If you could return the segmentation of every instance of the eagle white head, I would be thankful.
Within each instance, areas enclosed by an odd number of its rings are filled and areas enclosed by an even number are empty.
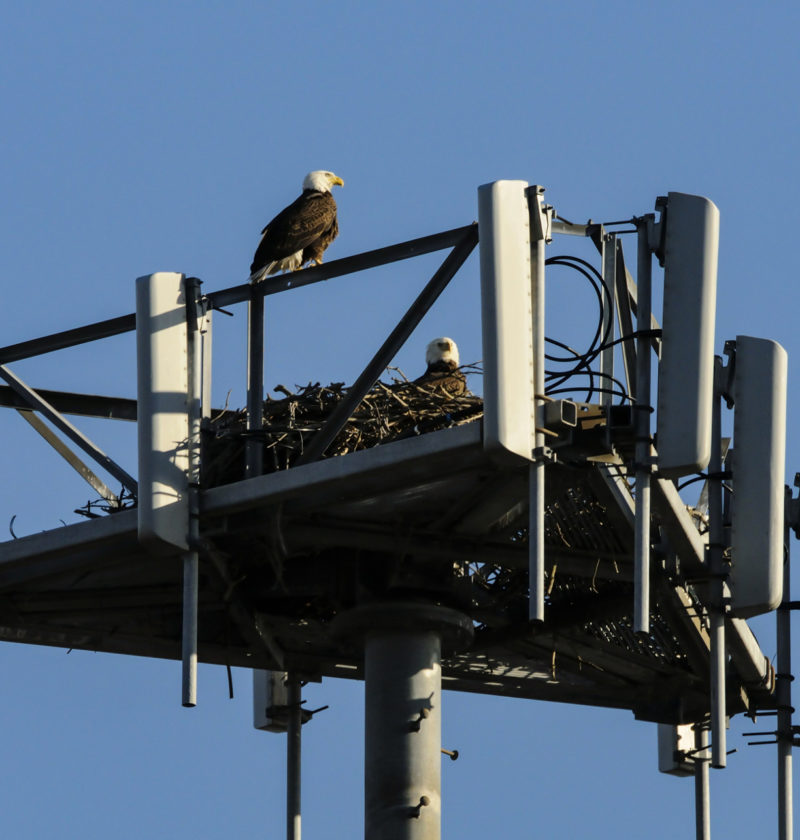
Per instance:
[[[319,170],[308,173],[305,177],[302,185],[303,191],[308,189],[323,192],[330,192],[334,185],[344,186],[344,182],[341,178],[331,171]]]
[[[459,366],[459,352],[456,343],[451,339],[447,337],[439,337],[431,341],[428,345],[426,351],[426,364],[429,366],[438,362],[451,362],[455,368]]]

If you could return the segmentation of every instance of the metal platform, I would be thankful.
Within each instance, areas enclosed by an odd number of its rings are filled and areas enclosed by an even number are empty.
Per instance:
[[[704,584],[703,540],[670,481],[654,485],[654,525],[671,548],[653,561],[652,633],[643,639],[632,632],[633,501],[620,467],[589,461],[547,465],[546,489],[547,621],[538,627],[527,620],[527,467],[499,468],[484,452],[481,421],[475,422],[203,491],[201,498],[199,657],[202,662],[297,672],[309,677],[362,678],[362,652],[337,631],[337,619],[358,604],[419,597],[464,611],[475,625],[472,647],[444,658],[442,687],[458,690],[631,709],[638,718],[673,723],[700,719],[709,708],[709,638],[703,609],[696,595]],[[0,544],[0,636],[1,640],[176,659],[181,659],[182,564],[180,554],[156,556],[138,544],[136,510],[125,511]],[[730,713],[775,707],[774,673],[744,621],[728,620],[730,663],[728,695]]]

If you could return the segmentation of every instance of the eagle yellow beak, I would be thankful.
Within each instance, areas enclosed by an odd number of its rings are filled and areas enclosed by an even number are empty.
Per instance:
[[[330,179],[331,181],[331,185],[335,185],[344,186],[344,182],[343,179],[338,176],[334,176]]]

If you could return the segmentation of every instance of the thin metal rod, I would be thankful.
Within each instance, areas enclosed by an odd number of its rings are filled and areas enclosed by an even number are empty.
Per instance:
[[[183,557],[182,683],[182,706],[193,707],[197,704],[198,627],[199,601],[199,559],[197,544],[200,532],[199,523],[200,458],[203,382],[202,341],[198,320],[197,306],[200,295],[200,281],[194,278],[184,280],[187,312],[187,374],[188,394],[187,407],[189,432],[188,439],[188,477],[189,527],[188,542],[190,549]]]
[[[119,498],[107,486],[32,410],[18,410],[19,415],[27,422],[64,458],[99,495],[114,507],[120,507]]]
[[[182,706],[189,708],[196,706],[197,701],[198,621],[199,558],[197,551],[190,551],[183,554],[183,602],[182,625]]]
[[[288,676],[287,688],[288,721],[287,736],[287,840],[301,840],[301,757],[302,735],[302,692],[300,680],[293,676]]]
[[[636,416],[635,480],[634,609],[634,632],[643,635],[649,635],[650,565],[650,517],[651,473],[650,412],[651,366],[650,341],[648,337],[651,317],[652,257],[648,239],[648,225],[646,217],[639,225],[638,238],[637,283],[638,290],[637,311],[637,329],[640,334],[637,339]]]
[[[721,470],[721,393],[719,387],[721,378],[722,364],[720,357],[715,357],[714,368],[714,380],[715,386],[712,410],[711,451],[708,467],[709,544],[708,549],[709,565],[711,574],[709,616],[710,628],[710,680],[712,768],[724,768],[726,764],[726,646],[725,631],[723,542],[724,534],[722,485]]]
[[[138,495],[138,486],[136,480],[94,444],[89,439],[67,420],[51,405],[7,368],[0,364],[0,375],[15,392],[24,399],[29,406],[44,415],[48,420],[68,437],[107,472],[122,483],[133,495]]]
[[[614,316],[616,292],[616,262],[617,240],[616,234],[612,233],[607,234],[603,232],[602,239],[602,275],[605,285],[602,289],[602,330],[601,335],[610,342],[615,339],[614,326]],[[603,349],[600,356],[600,369],[603,387],[608,388],[614,373],[614,346]],[[613,395],[610,391],[601,393],[601,403],[609,405],[613,402]]]
[[[695,727],[695,805],[696,827],[696,840],[710,840],[710,797],[708,751],[708,731],[704,723],[698,723]]]
[[[383,371],[417,326],[477,244],[478,238],[477,226],[469,226],[460,241],[447,257],[375,355],[348,391],[346,399],[337,405],[324,426],[318,431],[297,461],[296,465],[309,463],[321,457],[339,433],[364,397],[374,385]]]
[[[0,348],[0,362],[8,363],[62,349],[136,330],[135,313],[125,315],[81,327],[71,329],[43,337],[22,342]]]
[[[264,298],[260,294],[253,293],[248,304],[248,334],[247,351],[248,355],[247,374],[247,430],[252,433],[261,430],[263,425],[264,357]],[[248,479],[263,473],[263,441],[256,435],[252,435],[245,439],[245,474]],[[252,285],[251,292],[255,291]]]
[[[352,273],[445,249],[454,246],[473,230],[477,237],[477,223],[381,248],[267,279],[253,286],[256,294],[269,295],[297,288]],[[211,307],[217,309],[250,299],[252,292],[248,283],[209,294],[207,298]]]
[[[779,840],[793,840],[793,831],[792,749],[794,735],[792,727],[792,710],[791,673],[791,611],[783,606],[777,610],[777,671],[776,684],[777,706],[778,814]],[[787,601],[791,596],[790,536],[789,515],[785,516],[783,588],[784,597]],[[786,491],[787,515],[791,505],[791,491],[787,486]]]
[[[545,474],[546,462],[542,456],[546,438],[537,426],[534,436],[534,450],[540,453],[529,465],[529,535],[528,539],[529,563],[529,620],[539,623],[544,622],[545,564]],[[546,244],[544,238],[531,243],[532,325],[534,402],[534,417],[538,415],[545,387],[544,373],[545,361],[545,270]],[[529,194],[530,213],[541,213],[541,196]],[[537,229],[532,225],[531,230]]]

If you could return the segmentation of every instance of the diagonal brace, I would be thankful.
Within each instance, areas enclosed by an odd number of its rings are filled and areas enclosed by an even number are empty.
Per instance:
[[[120,508],[120,500],[94,472],[31,410],[18,410],[19,415],[28,422],[44,439],[48,443],[80,474],[99,495],[114,507]]]
[[[309,463],[321,457],[345,425],[363,399],[373,386],[383,371],[417,326],[452,278],[466,260],[479,241],[477,226],[469,228],[463,237],[456,245],[358,378],[348,391],[346,399],[337,405],[327,422],[312,439],[310,444],[296,461],[296,466]]]
[[[44,416],[111,475],[123,484],[134,496],[138,496],[138,486],[136,480],[114,461],[94,444],[81,432],[61,415],[55,408],[21,380],[4,365],[0,365],[0,377],[33,409],[37,410]]]

